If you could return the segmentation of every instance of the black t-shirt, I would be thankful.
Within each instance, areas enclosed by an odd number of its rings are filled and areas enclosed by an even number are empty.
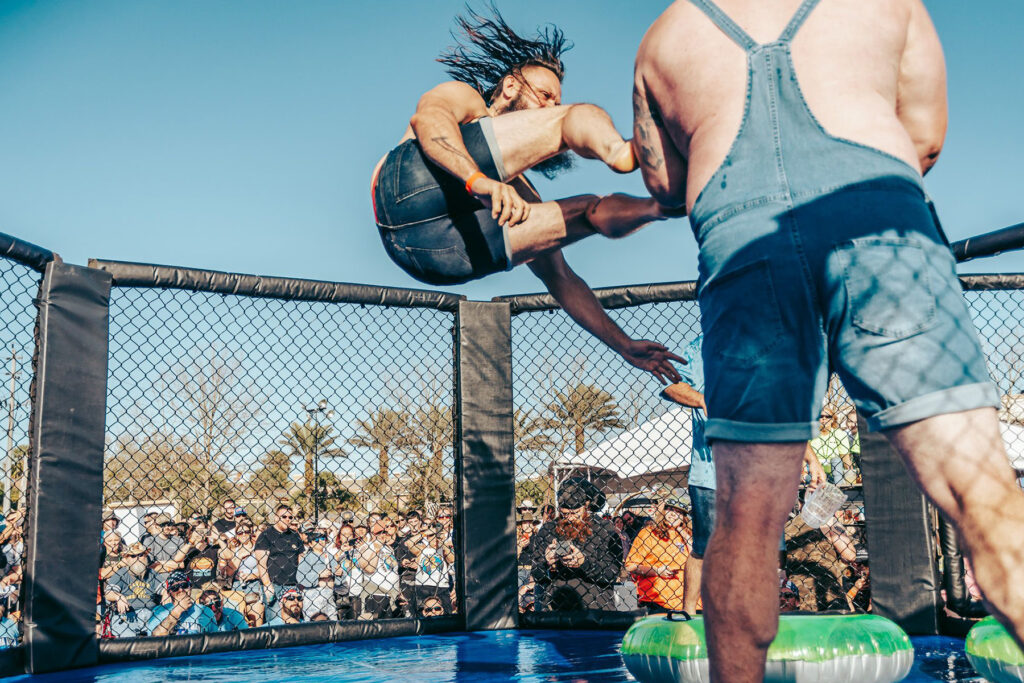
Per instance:
[[[290,529],[280,532],[274,527],[270,527],[260,535],[255,544],[255,549],[268,551],[267,564],[267,570],[272,583],[280,585],[295,585],[299,557],[304,549],[301,538],[298,533]]]
[[[232,520],[224,519],[220,519],[214,522],[213,525],[217,532],[223,534],[234,530],[236,524],[237,518]]]
[[[192,588],[204,588],[208,583],[216,578],[219,546],[210,546],[203,550],[192,549],[185,557],[185,570],[190,580]]]
[[[404,583],[413,583],[417,570],[415,566],[411,567],[406,567],[402,564],[403,560],[415,559],[416,555],[407,547],[406,543],[414,536],[418,536],[418,534],[410,534],[398,538],[393,546],[396,560],[399,564],[399,572],[400,580]],[[420,544],[422,544],[422,537],[420,537]]]

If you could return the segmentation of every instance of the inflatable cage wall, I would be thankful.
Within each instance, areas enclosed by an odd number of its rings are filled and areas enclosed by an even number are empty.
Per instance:
[[[587,478],[601,494],[595,509],[626,529],[644,514],[656,489],[686,490],[690,425],[687,415],[658,398],[659,386],[588,337],[545,295],[509,296],[482,303],[447,293],[201,271],[187,268],[93,260],[87,267],[63,263],[58,254],[0,233],[0,347],[4,351],[6,447],[2,478],[6,619],[18,621],[19,640],[0,650],[0,675],[54,671],[106,662],[413,634],[517,628],[625,628],[643,613],[622,563],[629,543],[591,560],[612,565],[589,601],[559,606],[541,596],[524,530],[542,519],[568,478]],[[257,530],[271,524],[282,501],[302,519],[303,540],[341,544],[339,529],[398,535],[413,509],[439,537],[452,540],[443,583],[421,579],[416,561],[402,567],[403,585],[382,588],[367,578],[337,594],[328,620],[231,632],[157,636],[110,632],[117,611],[104,594],[133,545],[146,541],[142,515],[154,511],[184,534],[207,530],[240,508]],[[932,634],[951,627],[943,618],[943,600],[967,597],[957,541],[915,489],[885,440],[858,422],[840,385],[832,383],[829,400],[850,417],[845,434],[860,433],[859,449],[825,463],[830,477],[847,493],[846,521],[857,541],[859,565],[870,563],[870,590],[848,606],[892,618],[911,634]],[[1017,321],[1024,317],[1024,274],[969,275],[960,279],[1005,403],[1008,446],[1024,431],[1024,340]],[[609,288],[596,293],[628,333],[680,348],[700,333],[694,282]],[[1020,228],[953,245],[960,260],[1020,247]],[[214,556],[215,577],[188,559],[191,579],[230,593],[232,578],[220,576],[224,555]],[[225,532],[215,548],[245,545]]]

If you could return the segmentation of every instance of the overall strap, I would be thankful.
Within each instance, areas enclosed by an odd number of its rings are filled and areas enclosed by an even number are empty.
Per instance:
[[[780,36],[777,42],[789,42],[794,36],[806,19],[809,14],[821,0],[804,0]]]
[[[731,39],[748,53],[759,45],[711,0],[690,0],[692,4],[703,11],[708,17],[713,22]]]

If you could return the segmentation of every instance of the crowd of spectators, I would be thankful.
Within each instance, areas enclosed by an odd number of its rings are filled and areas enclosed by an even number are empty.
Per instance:
[[[24,549],[23,531],[24,513],[19,509],[15,509],[6,514],[0,521],[0,629],[0,650],[18,645],[20,614],[18,600],[21,586]]]
[[[228,499],[212,517],[197,513],[180,520],[154,509],[143,517],[136,542],[125,545],[116,513],[107,513],[104,518],[96,631],[102,637],[113,638],[214,632],[315,621],[442,616],[455,610],[454,579],[453,516],[451,507],[441,506],[430,517],[418,509],[399,514],[371,513],[359,517],[352,510],[340,510],[315,521],[304,519],[302,511],[287,503],[279,504],[265,523],[254,523],[245,508]]]
[[[520,611],[577,611],[583,609],[615,610],[680,611],[684,608],[685,569],[694,543],[689,497],[664,486],[654,490],[642,507],[624,509],[618,514],[607,514],[604,495],[584,478],[570,478],[558,489],[558,508],[539,518],[531,501],[524,501],[517,511],[517,540]],[[862,515],[855,506],[843,507],[827,525],[813,529],[802,520],[798,501],[786,526],[779,554],[780,610],[836,610],[870,612],[870,585],[868,559],[863,540]]]

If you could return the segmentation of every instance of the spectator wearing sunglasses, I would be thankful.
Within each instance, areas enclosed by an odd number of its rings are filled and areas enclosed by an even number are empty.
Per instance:
[[[163,582],[149,566],[148,549],[141,543],[134,543],[125,550],[122,556],[123,565],[107,580],[104,596],[109,605],[110,624],[111,634],[115,637],[133,637],[146,634],[148,622],[152,615],[153,608],[159,605]]]
[[[446,614],[452,610],[450,595],[452,566],[455,560],[454,553],[451,543],[445,540],[439,527],[430,526],[423,530],[417,542],[410,547],[415,560],[415,604],[423,604],[428,598],[439,598]]]
[[[394,617],[400,598],[398,564],[391,543],[393,542],[392,531],[394,524],[382,519],[373,524],[365,543],[360,549],[357,563],[364,576],[364,609],[377,619]]]
[[[244,616],[236,610],[224,605],[222,596],[216,591],[208,589],[202,592],[200,596],[200,603],[213,613],[217,626],[217,631],[226,632],[244,630],[248,629],[248,624]]]
[[[280,613],[269,621],[267,622],[266,626],[276,626],[300,623],[304,622],[303,607],[303,594],[298,588],[292,587],[283,591],[280,597]]]
[[[171,564],[178,551],[184,543],[184,539],[178,535],[178,529],[171,517],[165,514],[161,514],[155,519],[161,531],[149,542],[149,559],[154,563],[157,574],[161,581],[166,581],[169,573],[173,568]]]
[[[239,521],[235,528],[234,534],[223,547],[219,557],[222,577],[232,581],[233,588],[245,592],[261,592],[261,586],[259,572],[259,564],[254,553],[256,539],[252,525],[246,521]]]
[[[423,600],[420,607],[420,615],[425,618],[430,617],[442,616],[445,612],[443,605],[439,597],[431,596]]]
[[[209,608],[194,601],[191,595],[191,587],[187,574],[176,571],[170,574],[165,585],[165,593],[169,602],[154,609],[153,614],[149,621],[149,632],[154,636],[179,635],[216,632],[219,628],[214,615]]]
[[[297,584],[297,573],[299,558],[304,549],[303,543],[298,533],[293,527],[294,515],[290,506],[286,504],[279,504],[275,511],[276,517],[275,524],[264,531],[256,541],[254,553],[259,564],[259,574],[266,603],[276,614],[278,608],[277,603],[280,597],[287,588],[294,588]]]

